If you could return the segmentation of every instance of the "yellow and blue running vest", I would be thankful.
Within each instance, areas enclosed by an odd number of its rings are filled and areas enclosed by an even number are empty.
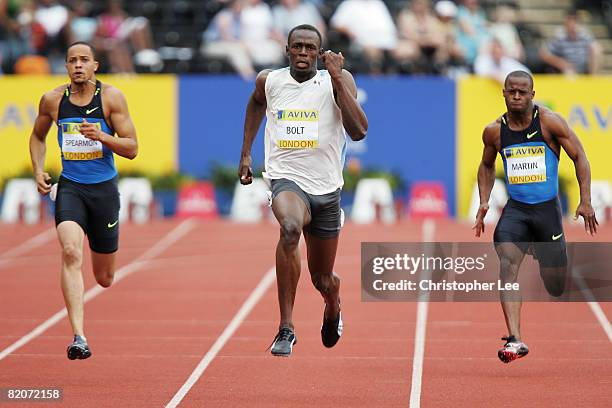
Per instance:
[[[559,157],[549,146],[543,138],[539,115],[539,106],[534,106],[532,122],[525,130],[515,131],[508,127],[507,114],[502,115],[500,133],[501,149],[500,153],[504,164],[506,183],[510,198],[523,203],[534,204],[550,200],[558,196],[558,169]]]
[[[100,128],[103,132],[114,136],[114,130],[105,122],[101,94],[102,86],[101,82],[97,81],[93,98],[86,106],[77,106],[70,102],[70,87],[66,88],[60,103],[58,117],[58,141],[62,157],[62,176],[68,179],[79,183],[88,184],[98,183],[109,180],[118,175],[114,163],[113,152],[99,141],[94,141],[86,138],[80,133],[79,128],[84,119]]]

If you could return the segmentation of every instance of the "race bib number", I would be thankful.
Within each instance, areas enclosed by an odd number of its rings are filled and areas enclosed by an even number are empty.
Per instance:
[[[318,148],[319,144],[318,123],[319,125],[319,112],[316,110],[279,110],[277,113],[277,147],[283,149],[291,149]]]
[[[92,160],[104,157],[103,156],[103,148],[101,142],[88,139],[81,134],[79,129],[80,123],[62,123],[62,145],[61,149],[65,160]],[[101,128],[100,123],[95,123],[93,124],[99,128]]]
[[[522,147],[513,147],[504,149],[504,153],[506,160],[506,168],[509,184],[521,184],[546,182],[545,146],[524,146]]]

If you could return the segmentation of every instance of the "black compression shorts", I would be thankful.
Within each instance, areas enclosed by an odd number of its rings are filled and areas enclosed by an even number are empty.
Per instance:
[[[534,254],[542,267],[559,267],[567,265],[566,243],[562,223],[562,214],[559,202],[557,198],[537,204],[528,204],[509,199],[497,224],[494,234],[494,243],[513,242],[525,253],[531,243],[533,244]]]
[[[55,207],[55,220],[56,226],[65,221],[73,221],[80,225],[88,237],[91,250],[98,253],[112,253],[118,250],[119,222],[119,202],[118,181],[117,177],[104,182],[93,184],[83,184],[72,181],[64,177],[60,177]]]

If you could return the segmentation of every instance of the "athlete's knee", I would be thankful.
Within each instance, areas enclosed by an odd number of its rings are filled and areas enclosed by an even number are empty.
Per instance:
[[[281,224],[281,233],[280,239],[283,246],[288,247],[297,247],[301,234],[301,227],[298,222],[291,220],[284,220]]]
[[[99,285],[105,288],[107,288],[111,286],[114,280],[114,276],[111,274],[107,274],[100,276],[96,276],[96,280]]]
[[[77,245],[73,243],[68,242],[63,245],[62,251],[62,255],[64,263],[68,265],[80,265],[82,261],[82,249]]]
[[[551,296],[558,297],[562,296],[565,291],[567,267],[559,267],[557,268],[547,268],[545,269],[541,268],[541,274],[545,287],[547,291]]]
[[[330,280],[326,277],[316,274],[318,275],[312,275],[311,278],[312,283],[317,290],[323,294],[329,293],[330,289]]]
[[[334,291],[337,287],[338,283],[338,279],[331,274],[327,275],[315,274],[316,275],[311,275],[311,279],[312,283],[317,290],[322,294],[327,294]]]
[[[103,268],[97,268],[94,272],[95,277],[98,284],[103,287],[107,288],[111,286],[114,280],[114,273],[113,269],[109,267]]]
[[[546,283],[545,282],[545,286],[549,294],[554,297],[560,297],[564,294],[565,290],[565,282],[563,281],[564,282]]]
[[[508,257],[500,257],[500,279],[504,282],[514,282],[518,279],[519,266],[514,260]]]

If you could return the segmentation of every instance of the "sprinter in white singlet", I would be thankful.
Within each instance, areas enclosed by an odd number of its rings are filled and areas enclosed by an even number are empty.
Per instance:
[[[242,184],[250,184],[252,180],[251,147],[264,116],[267,118],[265,132],[265,170],[263,177],[271,184],[273,212],[280,225],[280,237],[276,250],[276,268],[280,315],[279,330],[271,347],[272,355],[289,356],[297,341],[292,316],[296,290],[301,268],[299,242],[302,231],[307,245],[308,265],[313,284],[323,297],[325,305],[321,337],[325,347],[333,347],[341,337],[343,324],[341,319],[339,294],[340,280],[333,270],[341,223],[340,192],[343,185],[342,171],[346,146],[345,131],[355,142],[366,137],[368,124],[367,119],[356,98],[357,94],[355,82],[351,74],[343,69],[344,57],[329,50],[324,52],[321,47],[321,35],[315,27],[301,24],[290,31],[286,51],[291,66],[282,69],[262,71],[257,77],[255,90],[248,101],[244,129],[244,137],[239,168],[239,177]],[[317,70],[317,59],[320,56],[327,70]]]

